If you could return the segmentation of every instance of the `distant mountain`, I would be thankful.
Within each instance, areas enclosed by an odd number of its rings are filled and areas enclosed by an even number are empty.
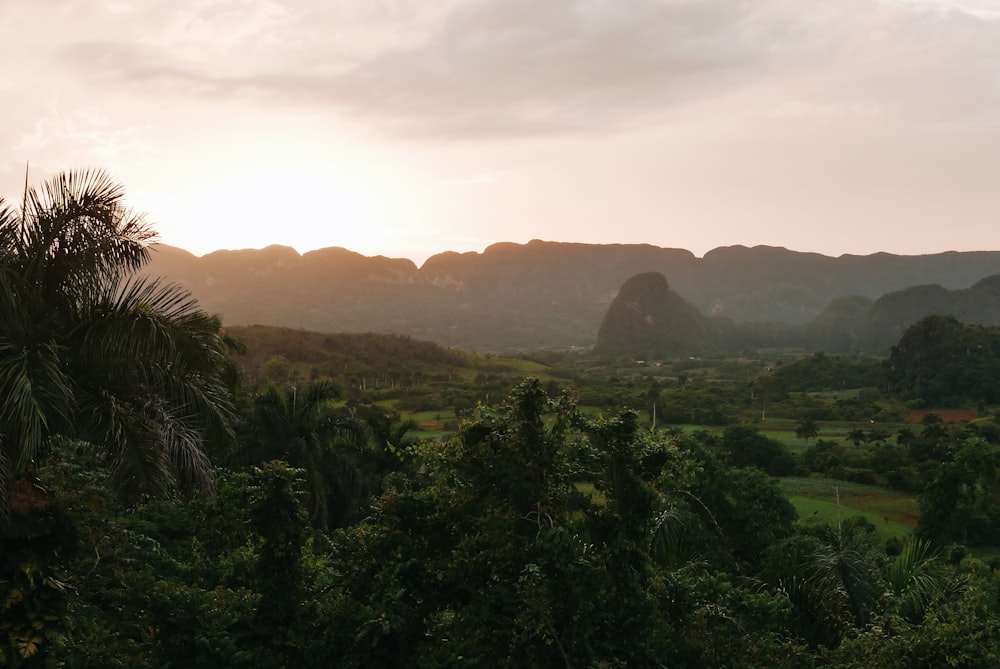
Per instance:
[[[669,289],[666,278],[657,273],[642,273],[626,281],[607,312],[597,337],[594,353],[603,356],[627,356],[635,358],[663,358],[698,352],[715,353],[766,347],[792,347],[814,352],[886,354],[914,324],[930,316],[947,317],[975,326],[1000,326],[1000,275],[989,277],[964,290],[949,291],[937,285],[921,285],[890,293],[874,301],[861,296],[847,296],[834,299],[825,310],[808,323],[794,325],[770,321],[735,322],[724,318],[707,318],[682,297]]]
[[[798,327],[790,338],[795,344],[809,350],[842,353],[860,351],[863,337],[870,331],[875,332],[870,321],[873,300],[859,296],[843,296],[835,299],[813,320]],[[898,336],[889,342],[886,348],[897,340]]]
[[[605,356],[629,355],[636,358],[664,358],[696,353],[715,347],[709,322],[694,306],[669,289],[668,281],[661,273],[651,272],[637,275],[627,280],[612,303],[600,327],[594,353]]]
[[[884,353],[899,340],[905,330],[924,317],[934,314],[953,316],[962,323],[993,326],[1000,325],[1000,274],[984,278],[965,290],[948,290],[939,285],[919,285],[884,295],[873,303],[868,316],[864,334],[858,347],[862,352]]]
[[[226,325],[262,324],[304,328],[315,331],[396,333],[459,348],[482,351],[549,348],[592,348],[605,315],[626,279],[641,273],[657,272],[669,278],[670,287],[707,317],[729,319],[731,335],[739,322],[770,323],[756,326],[760,339],[780,340],[789,334],[775,323],[805,325],[829,308],[833,300],[849,294],[872,299],[919,284],[935,283],[950,291],[970,286],[983,277],[1000,274],[1000,252],[945,253],[921,256],[875,255],[830,257],[773,247],[723,247],[698,258],[688,251],[644,245],[592,245],[535,241],[525,244],[497,243],[481,253],[441,253],[418,267],[409,260],[365,256],[337,247],[299,254],[291,248],[274,246],[259,250],[219,251],[199,258],[180,249],[159,245],[147,272],[186,284],[208,310],[221,314]]]

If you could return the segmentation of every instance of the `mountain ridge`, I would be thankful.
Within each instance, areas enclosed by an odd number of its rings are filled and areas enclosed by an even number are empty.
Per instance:
[[[187,285],[207,310],[218,314],[230,325],[279,325],[325,332],[371,332],[395,333],[475,351],[503,351],[554,348],[592,348],[605,313],[626,279],[643,272],[659,272],[670,279],[670,287],[708,316],[744,321],[775,321],[798,325],[810,322],[836,298],[854,295],[873,300],[918,284],[936,283],[948,290],[963,289],[1000,272],[1000,251],[950,252],[912,256],[889,254],[827,256],[771,246],[732,246],[715,248],[700,259],[688,250],[641,244],[602,245],[534,240],[525,244],[499,242],[479,252],[443,252],[430,257],[419,267],[409,259],[363,255],[338,246],[301,253],[289,247],[218,251],[200,257],[178,248],[159,244],[145,272]]]

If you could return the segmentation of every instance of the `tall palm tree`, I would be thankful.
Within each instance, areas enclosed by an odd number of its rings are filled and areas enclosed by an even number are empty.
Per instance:
[[[230,460],[235,464],[249,465],[271,460],[283,460],[293,467],[304,471],[308,507],[312,526],[320,528],[342,525],[349,521],[368,495],[368,489],[363,476],[357,466],[357,460],[365,446],[367,435],[362,424],[339,415],[330,408],[331,401],[340,397],[336,388],[330,381],[318,381],[299,388],[293,385],[281,387],[270,385],[257,396],[240,438],[240,448]]]
[[[0,518],[8,512],[11,481],[37,466],[49,439],[57,434],[91,443],[110,470],[120,494],[163,493],[178,483],[210,486],[210,468],[202,446],[207,434],[230,435],[231,400],[225,380],[229,365],[218,319],[203,312],[189,292],[179,286],[141,276],[137,272],[148,260],[155,233],[145,220],[125,207],[123,189],[102,171],[83,170],[59,174],[40,188],[27,189],[20,208],[0,199],[0,499]]]

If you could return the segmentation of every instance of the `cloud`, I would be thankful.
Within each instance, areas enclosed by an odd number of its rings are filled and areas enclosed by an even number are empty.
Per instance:
[[[416,134],[548,133],[628,123],[630,116],[710,93],[727,84],[738,84],[741,77],[764,66],[774,34],[768,25],[759,21],[750,4],[719,0],[686,3],[637,0],[625,3],[608,0],[482,0],[461,6],[449,16],[426,43],[380,54],[330,82],[333,93],[356,112],[373,114],[379,124],[393,131]]]
[[[879,115],[921,123],[987,122],[1000,109],[1000,40],[995,39],[999,23],[975,0],[924,1],[818,0],[806,7],[793,0],[403,0],[394,3],[256,0],[179,1],[152,5],[136,0],[107,0],[86,14],[75,5],[48,0],[74,23],[62,29],[61,38],[42,40],[43,66],[65,77],[68,70],[85,86],[145,99],[202,100],[267,107],[297,107],[389,135],[431,139],[532,136],[628,129],[669,122],[675,110],[723,98],[735,117],[759,104],[762,116],[822,114],[823,118]],[[43,23],[40,12],[15,14],[28,30]]]

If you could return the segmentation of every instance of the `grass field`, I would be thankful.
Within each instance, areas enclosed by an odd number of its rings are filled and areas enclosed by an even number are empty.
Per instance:
[[[419,439],[439,439],[443,437],[452,437],[455,433],[455,429],[445,429],[446,424],[458,425],[458,419],[453,411],[445,410],[435,410],[419,412],[401,412],[401,419],[416,421],[417,427],[409,434]]]
[[[819,433],[817,437],[806,440],[795,435],[796,422],[783,419],[770,419],[758,424],[761,433],[781,443],[794,453],[802,453],[815,443],[818,439],[837,442],[853,448],[854,444],[847,439],[847,435],[854,429],[868,429],[872,427],[878,427],[889,432],[889,443],[893,442],[898,431],[904,425],[893,423],[866,424],[855,422],[845,422],[823,421],[819,422]]]
[[[828,479],[788,477],[780,480],[780,485],[798,512],[801,523],[808,524],[814,523],[835,524],[841,520],[857,515],[863,516],[874,525],[883,540],[893,537],[903,537],[911,533],[915,525],[919,512],[916,498],[908,494],[879,487]]]

